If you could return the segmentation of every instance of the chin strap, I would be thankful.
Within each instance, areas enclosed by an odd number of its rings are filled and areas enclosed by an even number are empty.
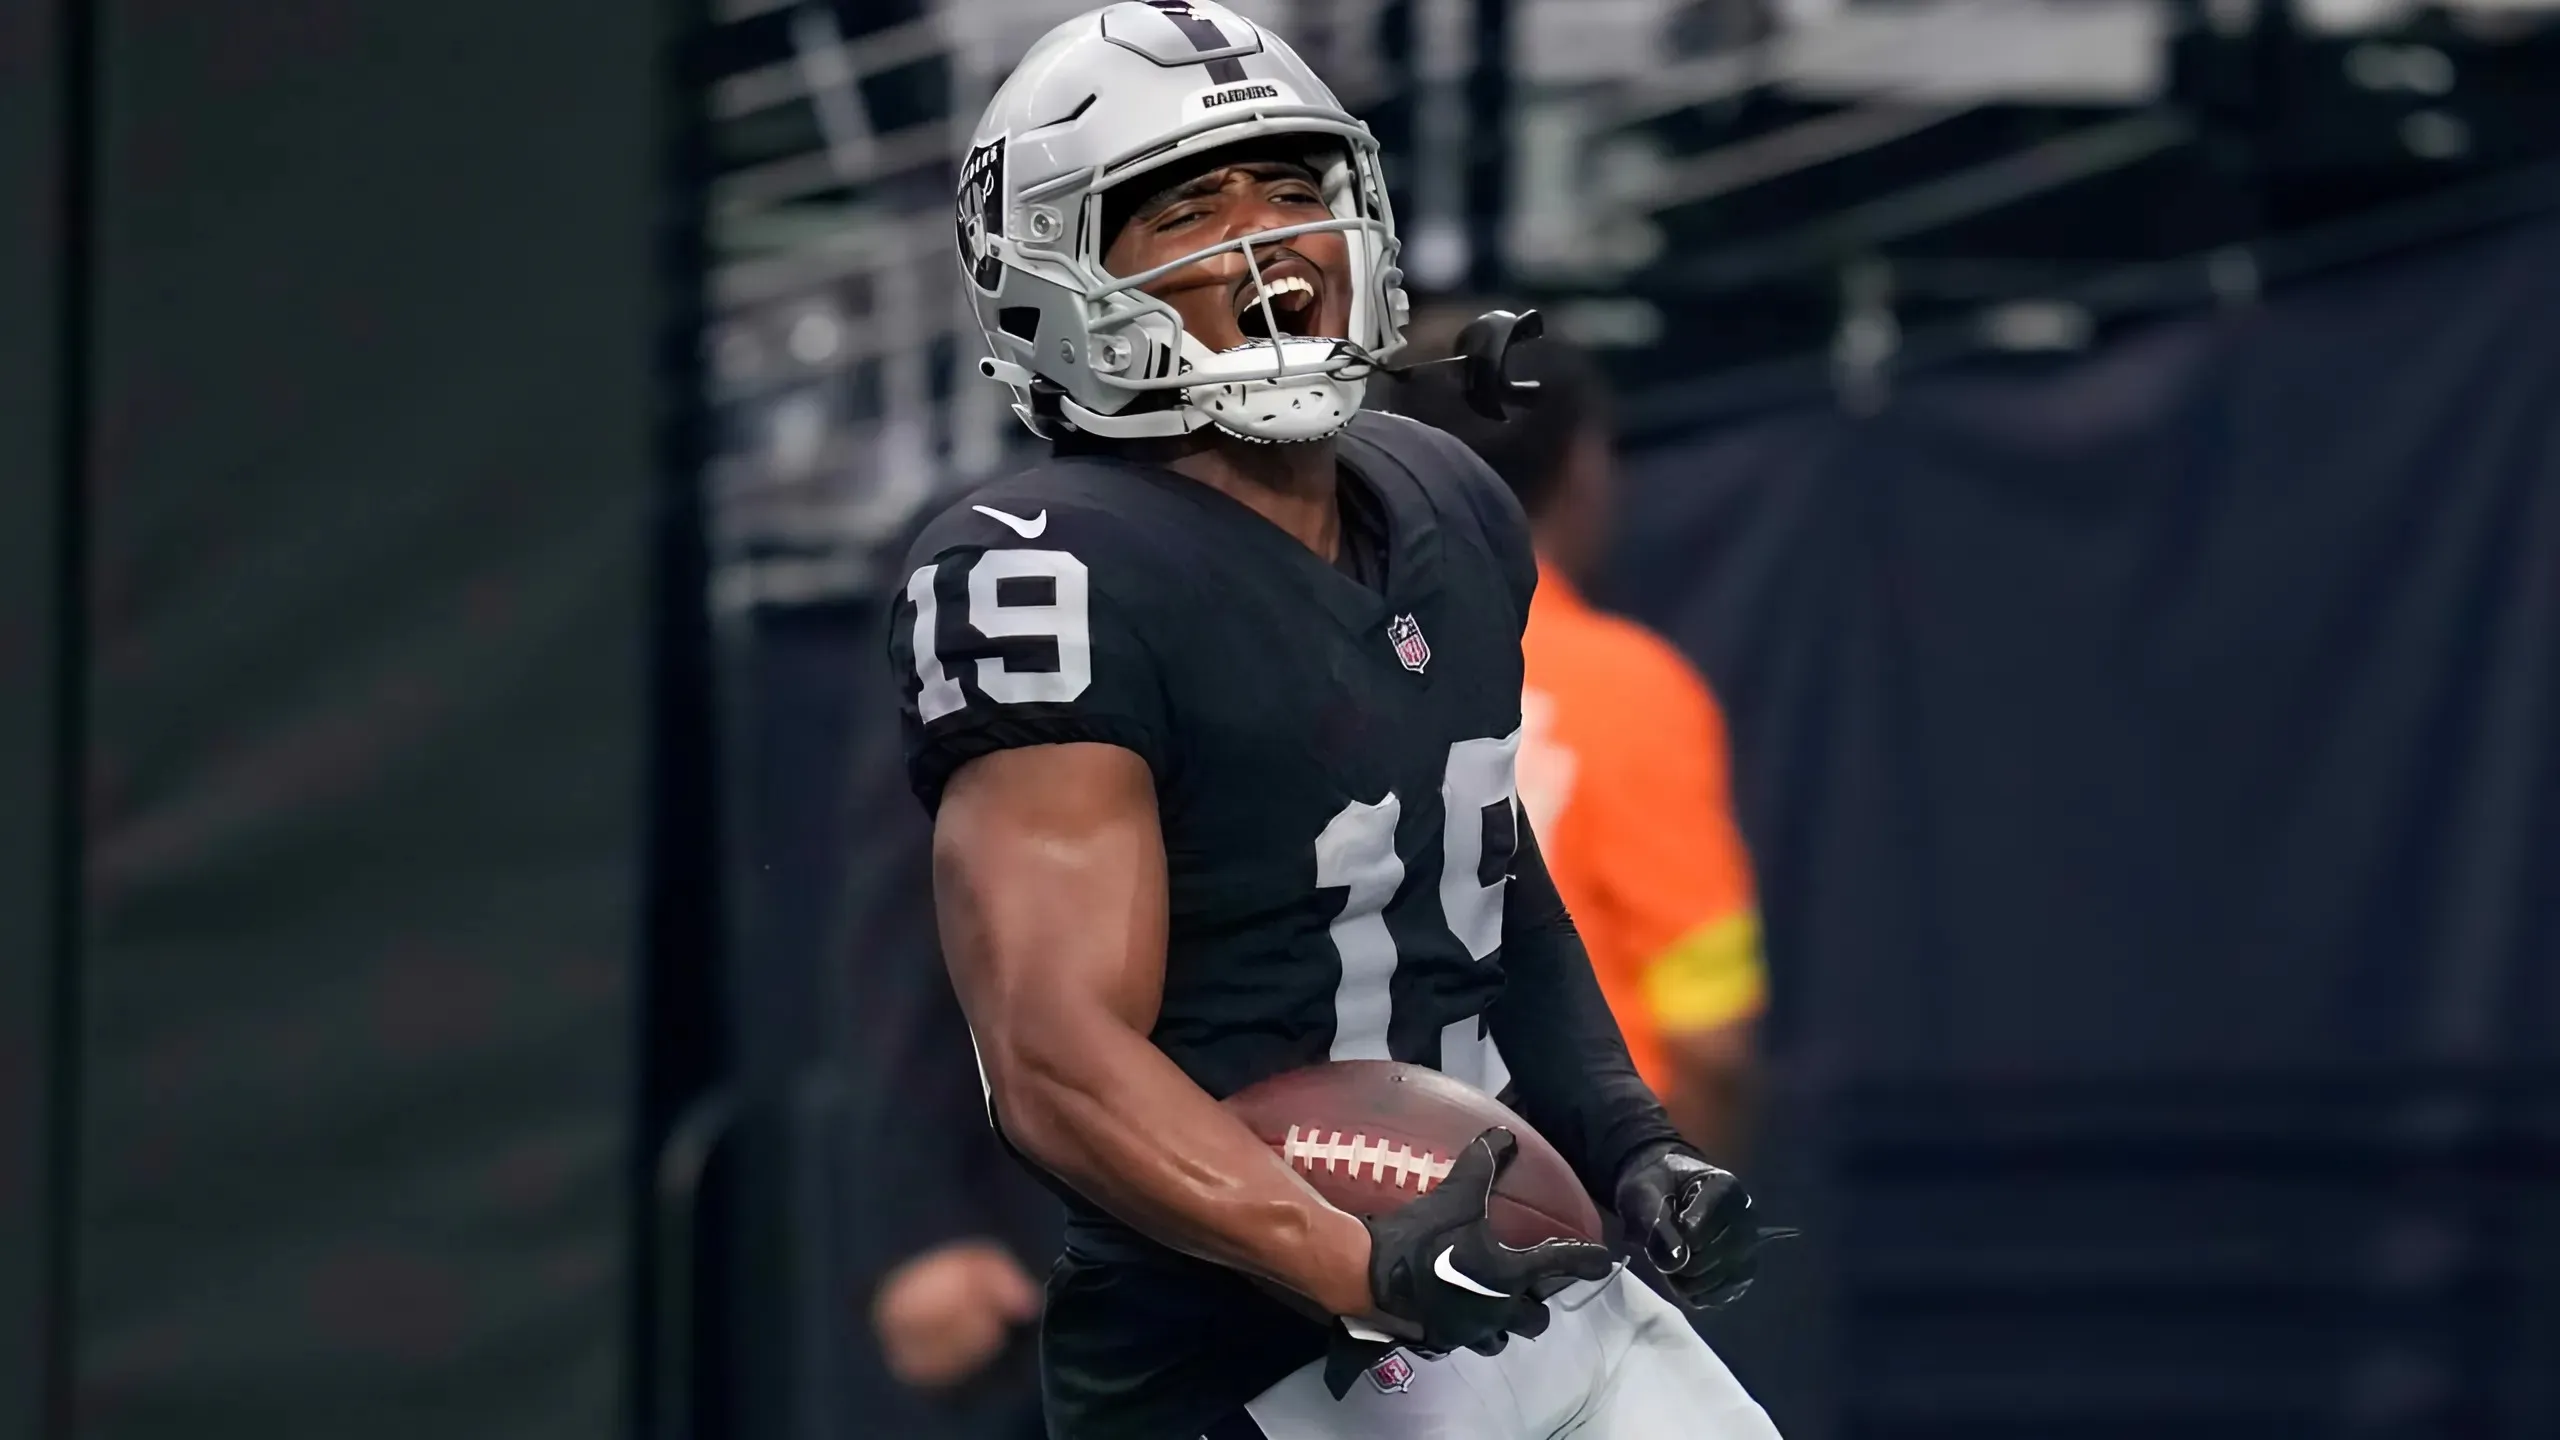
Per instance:
[[[1101,414],[1083,407],[1071,398],[1062,396],[1058,403],[1062,417],[1077,430],[1108,439],[1173,438],[1192,433],[1210,422],[1186,404],[1118,416]]]
[[[1013,387],[1027,389],[1037,377],[1027,368],[1015,363],[989,356],[980,358],[978,367],[982,376]]]

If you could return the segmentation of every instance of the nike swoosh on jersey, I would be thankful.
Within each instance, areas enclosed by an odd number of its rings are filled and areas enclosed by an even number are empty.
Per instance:
[[[1488,1288],[1457,1270],[1453,1262],[1454,1247],[1445,1247],[1433,1263],[1434,1273],[1444,1281],[1476,1294],[1493,1298],[1506,1298],[1502,1292]]]
[[[1027,519],[981,504],[971,507],[976,511],[1002,523],[1023,539],[1037,539],[1045,532],[1047,513],[1045,508],[1033,517]]]

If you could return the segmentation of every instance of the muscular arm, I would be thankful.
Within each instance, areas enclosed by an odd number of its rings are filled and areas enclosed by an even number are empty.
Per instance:
[[[946,960],[974,1033],[1003,1132],[1024,1154],[1127,1223],[1172,1248],[1273,1281],[1340,1316],[1370,1314],[1369,1234],[1359,1220],[1326,1204],[1247,1128],[1203,1092],[1148,1039],[1161,1003],[1167,920],[1166,866],[1152,777],[1139,755],[1107,744],[1064,744],[1001,751],[972,761],[953,777],[940,804],[934,842],[935,893]]]
[[[1679,1137],[1664,1109],[1637,1074],[1591,968],[1587,953],[1545,866],[1525,817],[1505,903],[1503,950],[1505,989],[1489,1013],[1491,1032],[1512,1075],[1519,1112],[1571,1162],[1589,1189],[1607,1203],[1626,1160],[1639,1151]]]

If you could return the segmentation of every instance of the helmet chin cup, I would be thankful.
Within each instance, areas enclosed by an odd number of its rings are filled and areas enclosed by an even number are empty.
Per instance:
[[[1117,415],[1094,412],[1061,393],[1056,396],[1061,417],[1076,429],[1112,439],[1172,438],[1212,427],[1240,439],[1263,444],[1305,443],[1327,439],[1343,430],[1360,408],[1374,361],[1345,341],[1321,338],[1292,338],[1275,347],[1268,341],[1250,341],[1222,352],[1211,352],[1186,333],[1180,341],[1188,383],[1179,392],[1179,402]]]
[[[1225,432],[1256,443],[1285,444],[1323,440],[1340,432],[1358,411],[1366,391],[1366,369],[1346,356],[1341,342],[1323,338],[1251,341],[1212,355],[1186,335],[1183,348],[1192,360],[1195,383],[1183,389],[1183,408]],[[1271,370],[1302,371],[1273,376]]]
[[[1365,393],[1365,382],[1317,376],[1284,382],[1246,381],[1195,387],[1185,392],[1185,405],[1224,432],[1252,442],[1272,444],[1303,443],[1327,439],[1339,433],[1358,411]]]

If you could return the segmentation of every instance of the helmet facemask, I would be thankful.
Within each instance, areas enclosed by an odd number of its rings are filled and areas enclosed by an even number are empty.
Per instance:
[[[1174,261],[1174,276],[1213,266],[1233,274],[1221,283],[1193,286],[1194,310],[1174,344],[1195,383],[1182,391],[1180,404],[1230,434],[1265,444],[1321,440],[1339,431],[1359,408],[1366,388],[1365,347],[1345,348],[1364,331],[1361,237],[1357,230],[1317,229],[1288,234],[1267,230]],[[1357,177],[1348,154],[1336,146],[1308,156],[1302,147],[1287,163],[1306,170],[1332,220],[1358,220]],[[1246,162],[1252,157],[1232,149],[1201,157],[1211,168]],[[1199,302],[1217,300],[1215,322],[1201,324]],[[1107,214],[1120,196],[1140,180],[1100,196]],[[1160,294],[1153,297],[1179,310],[1179,302]],[[1231,250],[1242,262],[1220,262]],[[1161,265],[1146,273],[1168,275]]]
[[[1263,119],[1241,138],[1208,134],[1094,174],[1063,245],[1040,257],[1071,266],[1080,282],[1092,406],[1069,394],[1059,401],[1060,416],[1080,431],[1116,438],[1185,434],[1206,425],[1257,443],[1289,443],[1325,439],[1346,425],[1362,403],[1367,376],[1400,346],[1405,313],[1395,240],[1375,150],[1365,131],[1327,124],[1294,131]],[[1122,276],[1103,263],[1134,196],[1161,193],[1172,176],[1283,155],[1308,166],[1326,217],[1223,239]],[[1146,291],[1232,252],[1242,264],[1218,265],[1243,313],[1204,337],[1167,298]],[[1310,276],[1308,251],[1329,246],[1292,244],[1312,235],[1338,236],[1345,263]],[[1322,292],[1293,305],[1311,279]]]

